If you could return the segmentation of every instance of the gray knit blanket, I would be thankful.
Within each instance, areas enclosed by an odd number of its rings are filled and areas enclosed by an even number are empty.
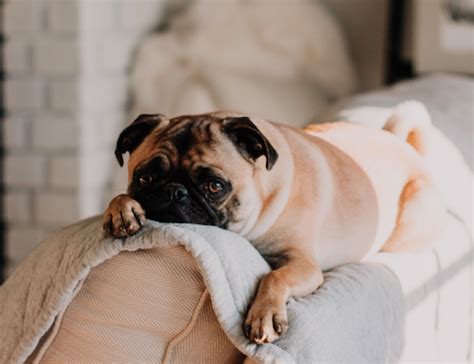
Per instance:
[[[345,265],[327,273],[324,285],[316,292],[308,297],[291,300],[288,305],[290,329],[277,343],[260,346],[253,344],[243,335],[242,324],[260,278],[271,269],[250,243],[240,236],[214,227],[182,224],[164,224],[149,222],[145,229],[136,236],[123,240],[102,237],[100,217],[93,217],[59,230],[39,245],[0,289],[0,363],[20,363],[25,361],[51,326],[57,316],[71,302],[75,288],[87,276],[91,269],[121,252],[171,245],[183,245],[196,260],[206,283],[218,321],[235,346],[245,354],[262,362],[307,363],[326,360],[349,362],[391,362],[400,356],[403,342],[404,300],[399,282],[394,274],[383,265],[374,263]]]

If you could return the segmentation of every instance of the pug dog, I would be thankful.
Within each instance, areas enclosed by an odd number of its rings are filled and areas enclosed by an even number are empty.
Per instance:
[[[128,193],[114,197],[104,214],[104,229],[115,237],[123,238],[139,232],[146,218],[164,222],[188,223],[212,225],[238,233],[247,238],[268,261],[273,270],[261,280],[244,324],[245,335],[256,344],[273,342],[288,329],[286,303],[290,298],[306,296],[316,290],[323,282],[323,271],[342,264],[360,261],[380,250],[392,252],[419,249],[437,238],[445,217],[445,209],[422,158],[431,121],[422,104],[411,102],[398,107],[381,130],[344,122],[314,125],[303,130],[236,113],[224,112],[180,116],[169,119],[162,115],[141,115],[119,135],[115,152],[119,165],[124,165],[123,155],[128,152]]]

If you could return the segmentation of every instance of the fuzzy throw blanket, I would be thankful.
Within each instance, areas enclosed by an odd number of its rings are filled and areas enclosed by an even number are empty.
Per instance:
[[[136,236],[123,240],[102,237],[100,217],[94,217],[79,222],[56,232],[40,244],[37,248],[18,268],[10,278],[0,289],[0,363],[23,363],[35,349],[56,318],[73,299],[75,289],[87,276],[91,269],[121,252],[164,246],[182,245],[196,260],[208,289],[218,321],[234,345],[244,354],[264,362],[293,362],[306,363],[324,360],[351,362],[391,362],[400,356],[403,340],[404,299],[398,279],[386,266],[375,263],[355,264],[339,267],[326,274],[326,281],[318,291],[307,297],[290,301],[288,305],[290,329],[282,338],[273,344],[258,346],[248,341],[243,334],[242,325],[248,306],[254,295],[258,280],[271,269],[250,243],[238,235],[213,227],[182,224],[161,224],[150,221],[145,229]]]

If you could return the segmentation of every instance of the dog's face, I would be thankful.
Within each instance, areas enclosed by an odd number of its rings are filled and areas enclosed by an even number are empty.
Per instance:
[[[225,118],[210,114],[177,117],[169,120],[159,114],[155,115],[141,115],[128,127],[119,136],[115,153],[120,165],[123,165],[123,154],[129,152],[128,172],[129,178],[128,194],[139,202],[144,209],[148,218],[163,222],[183,222],[218,226],[240,233],[258,215],[262,207],[261,188],[255,178],[255,169],[271,170],[279,155],[267,139],[248,117],[233,117]]]

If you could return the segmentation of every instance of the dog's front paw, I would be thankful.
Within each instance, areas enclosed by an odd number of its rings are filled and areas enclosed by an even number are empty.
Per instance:
[[[135,234],[142,228],[146,220],[145,213],[140,204],[129,196],[125,194],[122,194],[117,196],[112,200],[104,213],[103,222],[103,229],[109,234],[117,238],[124,238]]]
[[[277,339],[286,331],[288,327],[286,306],[285,302],[279,302],[269,297],[259,298],[258,296],[252,304],[245,321],[244,330],[246,336],[252,341],[260,345],[264,343],[271,343]]]

